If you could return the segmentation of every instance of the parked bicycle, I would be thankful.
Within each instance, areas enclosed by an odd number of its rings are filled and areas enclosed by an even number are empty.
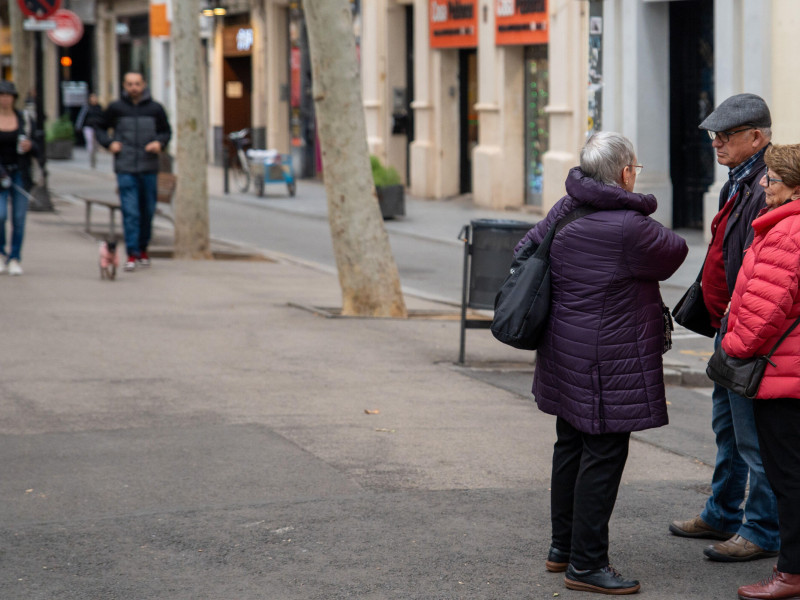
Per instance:
[[[249,128],[245,128],[238,131],[231,132],[228,137],[234,147],[235,151],[234,156],[231,157],[231,165],[230,169],[233,176],[234,183],[240,192],[245,193],[249,188],[251,177],[250,165],[246,153],[246,148],[250,142],[248,136],[249,132]]]

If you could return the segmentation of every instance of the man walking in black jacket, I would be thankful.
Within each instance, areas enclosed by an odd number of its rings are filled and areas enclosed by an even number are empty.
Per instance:
[[[157,178],[159,162],[158,154],[165,148],[171,137],[171,130],[164,108],[151,98],[142,73],[129,72],[124,75],[122,99],[110,103],[96,127],[97,141],[114,154],[114,168],[117,178],[122,213],[125,242],[128,257],[124,269],[131,272],[138,266],[149,266],[150,260],[147,252],[157,200]],[[109,135],[108,129],[113,129],[113,134]]]

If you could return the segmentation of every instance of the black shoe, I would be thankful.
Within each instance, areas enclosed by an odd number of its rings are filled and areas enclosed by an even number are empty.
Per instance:
[[[570,555],[570,551],[563,551],[551,546],[548,555],[545,565],[547,571],[554,572],[562,572],[566,570],[569,562]]]
[[[565,578],[566,587],[573,590],[594,592],[606,594],[619,595],[632,594],[639,591],[640,585],[637,580],[626,580],[610,565],[600,569],[588,570],[577,570],[570,564],[567,568]]]

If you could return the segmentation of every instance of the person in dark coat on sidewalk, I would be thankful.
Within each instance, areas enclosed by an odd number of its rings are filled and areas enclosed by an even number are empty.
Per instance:
[[[142,74],[130,71],[124,75],[122,98],[110,104],[95,127],[98,142],[114,154],[114,168],[117,178],[123,221],[124,236],[128,257],[124,267],[125,271],[133,271],[138,266],[149,266],[148,245],[150,240],[157,199],[157,180],[159,165],[159,156],[171,139],[171,130],[164,108],[152,99]],[[113,129],[113,135],[109,135],[108,129]]]
[[[540,410],[556,416],[557,441],[554,447],[551,494],[552,543],[545,567],[551,571],[564,571],[568,589],[614,594],[637,593],[640,582],[624,578],[610,564],[608,554],[608,527],[628,453],[630,433],[668,424],[662,357],[665,345],[665,319],[658,281],[671,277],[689,253],[685,240],[650,217],[657,207],[656,197],[632,192],[640,169],[631,141],[618,133],[600,132],[592,136],[581,151],[580,166],[571,170],[566,181],[566,194],[550,211],[545,219],[527,233],[517,250],[530,240],[539,245],[552,224],[581,206],[599,210],[567,224],[554,238],[551,249],[552,305],[549,321],[538,350],[532,391]]]
[[[721,540],[705,548],[703,552],[711,561],[738,562],[776,557],[780,544],[777,501],[766,474],[760,450],[754,415],[754,401],[714,383],[712,395],[712,423],[717,449],[710,494],[701,513],[693,518],[673,521],[669,526],[670,533],[683,537]],[[711,326],[716,329],[715,348],[721,344],[725,331],[724,315],[730,303],[745,252],[753,240],[753,222],[765,205],[765,188],[758,184],[766,170],[764,155],[771,140],[771,115],[766,102],[758,95],[746,93],[732,96],[721,103],[698,127],[709,132],[718,163],[729,168],[729,179],[720,192],[718,212],[711,224],[712,239],[704,262],[701,285],[704,304],[708,310]]]

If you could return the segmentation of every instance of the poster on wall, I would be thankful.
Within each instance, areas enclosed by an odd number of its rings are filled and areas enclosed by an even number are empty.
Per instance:
[[[495,41],[496,45],[525,45],[546,44],[548,40],[548,0],[495,0],[496,15],[495,13],[496,30]]]
[[[429,10],[430,32],[430,48],[477,48],[478,12],[477,0],[430,0]]]
[[[587,136],[602,130],[603,68],[602,56],[603,40],[603,8],[601,0],[591,0],[589,4],[590,9],[589,30],[588,84],[587,96],[588,106]]]

